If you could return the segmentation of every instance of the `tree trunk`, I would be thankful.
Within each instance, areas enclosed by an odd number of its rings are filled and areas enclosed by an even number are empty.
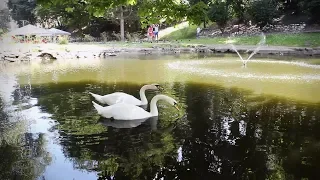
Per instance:
[[[206,21],[204,19],[203,24],[204,28],[206,28]]]
[[[125,40],[124,33],[124,19],[123,12],[123,8],[121,5],[120,10],[120,29],[121,41],[124,41]]]

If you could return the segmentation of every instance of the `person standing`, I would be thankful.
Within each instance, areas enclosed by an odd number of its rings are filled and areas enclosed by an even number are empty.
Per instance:
[[[152,29],[154,29],[153,33],[154,31],[154,36],[157,41],[158,39],[159,27],[158,26],[160,25],[157,24],[153,26],[155,27]]]
[[[149,41],[152,41],[154,36],[153,29],[152,25],[151,24],[148,29],[148,37]]]
[[[200,35],[201,30],[200,27],[197,27],[196,32],[196,38],[198,39]]]

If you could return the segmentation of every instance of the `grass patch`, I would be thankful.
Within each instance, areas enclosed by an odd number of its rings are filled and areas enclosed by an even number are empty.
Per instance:
[[[319,31],[314,33],[310,33],[288,34],[266,34],[266,44],[272,46],[293,46],[298,47],[296,46],[305,47],[320,47],[320,35]],[[196,39],[196,26],[191,26],[178,30],[167,35],[162,38],[163,39],[171,41],[179,41],[180,43],[193,44],[202,44],[206,45],[215,44],[225,44],[228,39],[225,37],[203,38]],[[232,38],[234,44],[241,45],[255,45],[261,40],[261,36],[244,36],[240,37],[236,37]]]
[[[286,46],[299,47],[297,46],[304,47],[319,47],[320,45],[320,33],[301,33],[297,34],[270,34],[266,35],[266,45],[275,46]],[[224,44],[229,40],[225,37],[215,37],[213,38],[187,39],[183,39],[179,40],[183,43],[196,44],[203,44],[207,45],[212,44]],[[232,38],[233,42],[233,44],[240,45],[255,45],[261,40],[261,36],[244,36],[242,37],[236,37]]]
[[[320,46],[320,33],[300,33],[298,34],[271,34],[267,36],[267,43],[271,45],[275,45],[292,46],[305,46],[316,47]]]
[[[197,26],[193,25],[189,25],[189,26],[173,32],[161,38],[161,39],[166,40],[177,40],[188,39],[192,39],[196,37],[196,30]]]

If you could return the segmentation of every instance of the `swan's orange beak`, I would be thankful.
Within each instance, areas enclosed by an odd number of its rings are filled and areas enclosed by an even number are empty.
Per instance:
[[[177,105],[176,103],[174,106],[179,112],[180,110]]]

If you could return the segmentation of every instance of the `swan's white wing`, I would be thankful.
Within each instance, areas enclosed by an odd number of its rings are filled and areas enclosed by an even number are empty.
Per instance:
[[[119,101],[118,102],[130,104],[135,105],[141,105],[141,100],[140,100],[133,96],[128,94],[124,94],[126,95],[121,95],[123,96],[119,97]]]
[[[136,105],[140,105],[141,103],[141,101],[133,96],[122,92],[114,92],[116,93],[109,94],[104,96],[103,99],[104,100],[106,104],[111,105],[119,103],[126,103]]]
[[[113,117],[114,119],[119,120],[128,120],[145,119],[151,117],[151,114],[143,109],[137,106],[130,104],[122,103],[118,103],[107,107],[109,108],[105,110],[107,111],[102,113],[102,114],[107,113],[105,114],[109,116],[107,118]],[[104,117],[106,117],[105,115]]]
[[[105,104],[112,105],[118,103],[119,103],[119,98],[124,95],[126,94],[121,92],[116,92],[114,93],[108,94],[103,96],[102,98]]]

